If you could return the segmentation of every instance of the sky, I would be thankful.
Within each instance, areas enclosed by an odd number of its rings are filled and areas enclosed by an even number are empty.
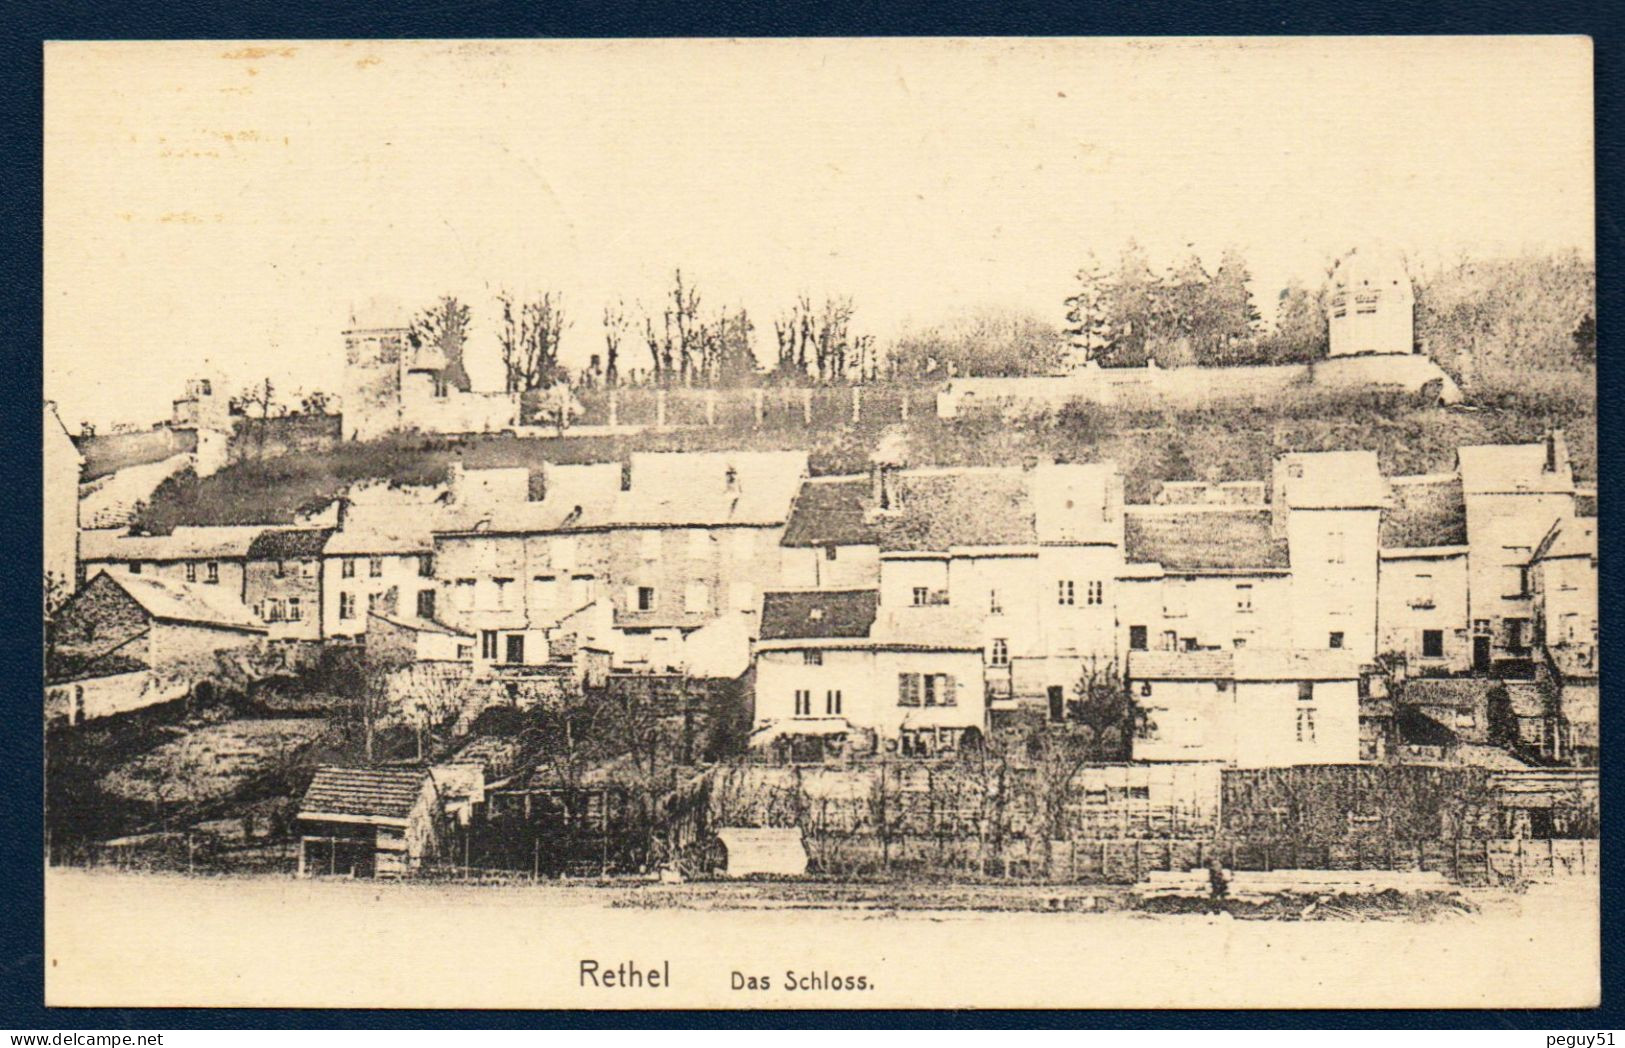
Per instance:
[[[800,293],[852,295],[855,331],[888,338],[982,306],[1035,311],[1059,323],[1072,276],[1090,251],[1110,261],[1132,236],[1163,266],[1194,249],[1212,264],[1227,245],[1246,255],[1264,313],[1289,278],[1318,284],[1331,260],[1354,245],[1376,242],[1403,250],[1417,266],[1531,250],[1594,249],[1591,43],[1555,37],[1223,40],[957,40],[47,44],[45,102],[45,390],[69,425],[155,422],[205,365],[234,389],[267,375],[284,390],[340,390],[344,329],[355,309],[381,297],[412,311],[453,293],[474,310],[468,361],[476,388],[499,388],[495,294],[562,293],[569,318],[563,362],[577,367],[603,348],[601,312],[610,301],[658,308],[676,266],[701,290],[702,311],[743,305],[756,323],[759,356],[772,354],[772,322]],[[641,364],[639,345],[623,342],[623,367]]]

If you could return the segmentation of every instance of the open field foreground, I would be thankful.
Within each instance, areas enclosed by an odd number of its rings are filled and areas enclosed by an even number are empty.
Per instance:
[[[837,891],[810,885],[486,886],[304,881],[270,877],[196,878],[53,869],[46,873],[46,998],[51,1006],[649,1007],[1247,1007],[1584,1007],[1599,1000],[1599,914],[1595,880],[1535,886],[1525,893],[1470,892],[1477,914],[1450,912],[1431,920],[1236,920],[1228,916],[1149,914],[1112,910],[1100,889],[1023,888],[998,896],[1007,910],[920,908],[924,886],[889,898],[885,890]],[[669,974],[669,987],[581,986],[583,960],[607,972],[624,964]],[[1039,896],[1060,898],[1055,912],[1034,912]],[[660,896],[658,909],[639,903],[644,893]],[[953,907],[979,904],[949,895]]]

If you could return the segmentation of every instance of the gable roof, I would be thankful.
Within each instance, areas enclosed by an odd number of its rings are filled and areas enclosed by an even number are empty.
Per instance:
[[[1125,508],[1125,560],[1131,563],[1158,563],[1168,572],[1192,571],[1283,570],[1289,567],[1287,541],[1274,535],[1270,510],[1251,508],[1242,509],[1221,508],[1207,509],[1131,506]]]
[[[1531,558],[1531,562],[1551,559],[1597,557],[1596,518],[1576,518],[1569,520],[1556,522],[1544,538]]]
[[[301,803],[299,817],[304,818],[334,815],[404,821],[408,819],[421,794],[430,772],[420,768],[382,768],[372,769],[323,766],[318,768]]]
[[[369,620],[375,618],[395,627],[416,632],[438,634],[473,640],[474,635],[458,630],[432,619],[428,619],[413,615],[391,614],[369,611],[368,616]]]
[[[1451,475],[1390,478],[1390,505],[1382,515],[1380,526],[1380,546],[1384,548],[1416,548],[1465,545],[1467,541],[1466,512],[1460,475]]]
[[[781,591],[764,593],[760,633],[761,640],[847,638],[867,637],[874,623],[878,607],[878,589],[859,590]]]
[[[256,526],[177,526],[168,535],[130,535],[122,529],[86,529],[80,535],[80,559],[84,561],[172,561],[202,559],[240,559],[245,557],[253,541],[264,528]]]
[[[1034,545],[1038,540],[1036,517],[1025,473],[1021,469],[999,467],[904,471],[894,476],[895,503],[875,519],[882,551],[942,551],[958,546]]]
[[[316,558],[321,556],[333,529],[290,528],[286,529],[267,529],[255,537],[248,550],[248,558],[255,560],[280,560]]]
[[[804,481],[796,497],[781,545],[788,547],[817,547],[879,544],[879,529],[866,518],[870,506],[870,479],[863,476],[849,477],[811,478]]]
[[[102,571],[92,580],[93,584],[102,579],[124,591],[150,616],[157,620],[263,633],[267,630],[232,594],[222,591],[222,587],[188,583],[142,575],[112,575]]]

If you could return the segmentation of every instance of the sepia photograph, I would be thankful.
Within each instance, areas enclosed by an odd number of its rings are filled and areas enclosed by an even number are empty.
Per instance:
[[[1601,1002],[1597,341],[1592,44],[1585,36],[1441,37],[456,40],[50,42],[44,46],[44,983],[49,1006],[608,1009],[1189,1008],[1589,1008]]]

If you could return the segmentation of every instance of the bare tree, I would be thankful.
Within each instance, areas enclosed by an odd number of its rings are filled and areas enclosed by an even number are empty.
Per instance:
[[[624,302],[618,300],[614,305],[604,307],[603,322],[605,332],[606,352],[604,368],[604,384],[608,387],[614,387],[619,384],[619,349],[629,324]]]
[[[545,291],[540,297],[527,301],[519,301],[510,292],[504,291],[497,296],[502,310],[498,337],[508,392],[523,392],[545,387],[556,381],[559,372],[558,361],[563,332],[569,325],[563,309],[561,296]]]

